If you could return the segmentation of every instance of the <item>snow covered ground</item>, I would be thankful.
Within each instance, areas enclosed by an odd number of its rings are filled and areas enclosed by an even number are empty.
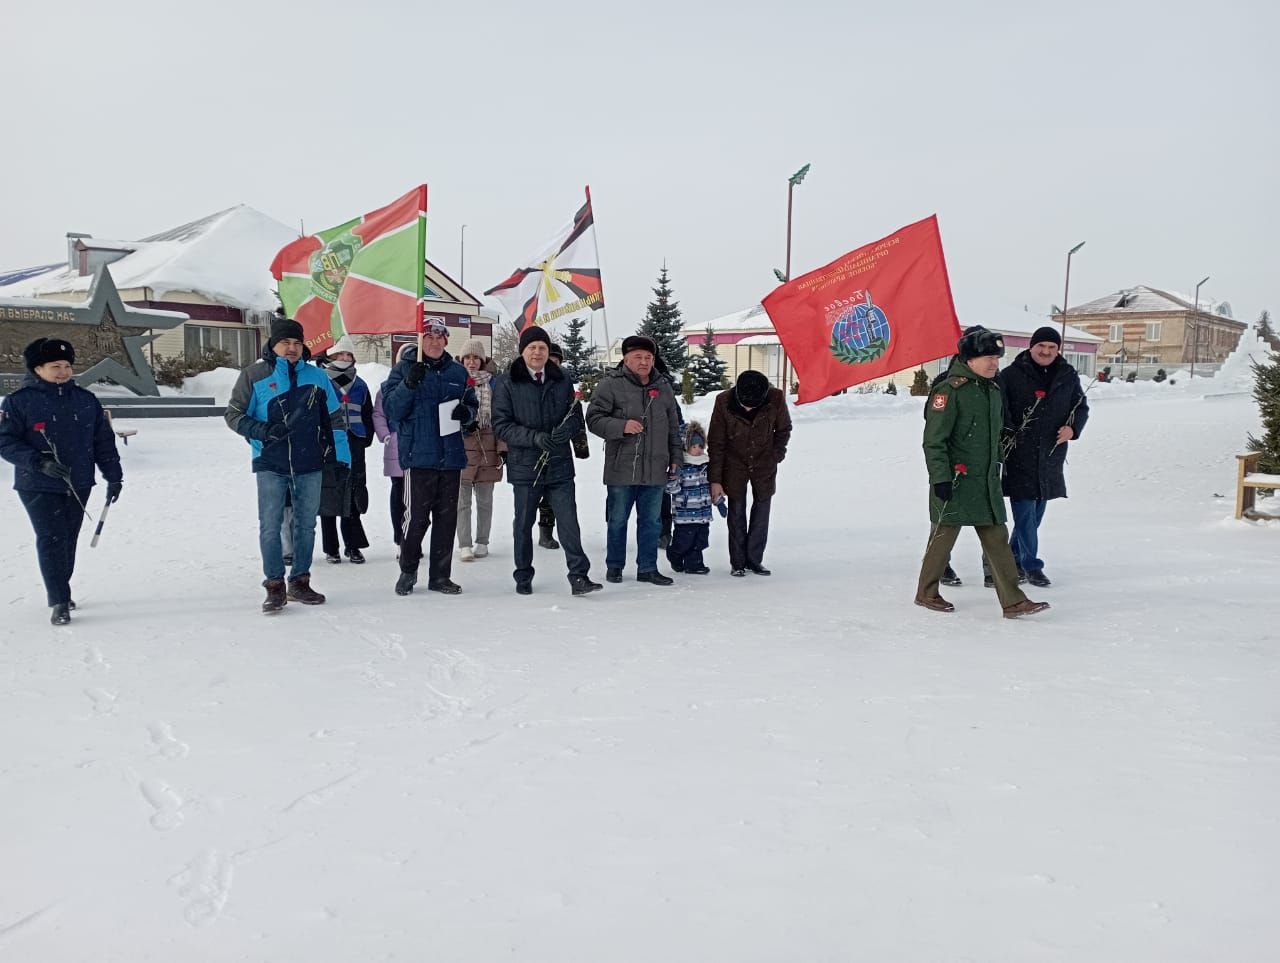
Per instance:
[[[464,595],[397,597],[384,479],[374,478],[368,565],[316,566],[314,580],[330,604],[263,617],[249,449],[219,421],[144,421],[124,454],[127,485],[96,550],[82,542],[72,627],[49,627],[29,527],[15,496],[0,497],[7,560],[0,575],[0,959],[24,961],[701,961],[1274,961],[1279,944],[1280,626],[1275,607],[1280,524],[1232,521],[1235,455],[1259,422],[1249,397],[1205,386],[1101,385],[1090,396],[1094,413],[1067,469],[1071,500],[1052,504],[1042,534],[1053,610],[1028,621],[1007,622],[980,580],[978,541],[962,534],[954,562],[967,584],[946,592],[959,611],[942,616],[911,605],[927,532],[919,398],[851,395],[802,410],[775,504],[768,578],[730,579],[718,516],[707,575],[660,589],[629,581],[582,600],[569,597],[561,554],[539,551],[534,596],[516,597],[510,575],[510,489],[500,484],[492,558],[453,566]],[[604,575],[599,443],[580,469],[579,504],[594,575]]]

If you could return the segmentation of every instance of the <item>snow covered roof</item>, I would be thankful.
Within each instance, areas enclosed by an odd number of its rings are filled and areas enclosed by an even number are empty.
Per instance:
[[[0,287],[14,284],[52,271],[61,269],[66,266],[65,261],[49,264],[7,271],[0,271]]]
[[[82,240],[87,248],[101,248],[114,244],[135,251],[110,263],[111,273],[119,289],[151,288],[156,300],[163,300],[171,292],[195,293],[217,303],[248,310],[269,311],[276,306],[275,283],[268,270],[277,250],[298,237],[298,231],[246,205],[239,205],[134,242]],[[29,297],[87,292],[93,277],[80,275],[78,269],[64,265],[60,269],[34,274],[29,270],[26,278],[7,285],[6,294]]]
[[[777,345],[781,343],[779,337],[775,334],[757,334],[745,337],[731,345],[726,345],[726,347],[746,346]]]
[[[749,308],[700,323],[687,325],[681,329],[681,333],[687,335],[703,333],[709,325],[716,332],[739,330],[773,330],[773,325],[761,304],[757,304]]]
[[[1164,290],[1140,285],[1132,288],[1128,288],[1071,308],[1067,312],[1068,316],[1083,315],[1173,312],[1195,311],[1195,300]],[[1230,306],[1225,302],[1215,302],[1205,298],[1200,301],[1200,311],[1230,320]]]

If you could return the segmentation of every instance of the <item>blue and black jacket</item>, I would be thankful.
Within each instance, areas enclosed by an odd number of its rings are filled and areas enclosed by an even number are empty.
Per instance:
[[[321,470],[326,462],[336,461],[350,466],[351,458],[343,410],[326,374],[304,359],[292,364],[267,348],[260,359],[242,371],[230,398],[225,416],[228,426],[248,440],[253,452],[253,471],[268,471],[284,475],[299,475]],[[284,440],[272,443],[266,440],[271,426],[282,422],[290,427],[290,433]]]
[[[71,382],[60,385],[44,381],[32,373],[27,376],[22,386],[0,402],[0,457],[16,465],[14,489],[19,491],[67,493],[67,481],[44,474],[37,468],[43,455],[52,454],[71,470],[71,485],[80,493],[95,485],[95,464],[108,482],[122,482],[122,469],[114,435],[101,404],[93,393]]]
[[[461,430],[440,436],[440,406],[447,401],[461,402],[470,409],[467,419],[460,424],[463,429],[475,421],[478,403],[466,369],[446,352],[439,359],[426,358],[427,373],[416,389],[409,387],[403,382],[416,358],[416,349],[404,353],[382,388],[384,414],[397,432],[399,462],[403,469],[461,470],[467,466],[467,456]]]

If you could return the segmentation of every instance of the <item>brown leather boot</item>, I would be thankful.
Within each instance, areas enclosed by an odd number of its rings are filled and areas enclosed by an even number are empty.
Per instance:
[[[1003,608],[1003,616],[1008,619],[1014,619],[1024,616],[1036,614],[1050,608],[1050,603],[1040,602],[1025,599],[1021,602]]]
[[[289,580],[287,594],[288,599],[308,605],[319,605],[325,603],[326,597],[311,588],[308,575],[303,575]]]
[[[954,605],[940,596],[935,596],[931,597],[916,597],[915,604],[929,609],[933,611],[948,613],[954,611]]]
[[[268,593],[262,604],[262,611],[269,614],[279,612],[287,603],[285,579],[269,579],[262,583]]]

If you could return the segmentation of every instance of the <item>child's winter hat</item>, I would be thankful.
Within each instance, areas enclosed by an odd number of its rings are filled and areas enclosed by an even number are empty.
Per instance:
[[[706,448],[705,431],[699,422],[695,421],[690,421],[686,429],[684,447],[686,451],[695,446]]]

